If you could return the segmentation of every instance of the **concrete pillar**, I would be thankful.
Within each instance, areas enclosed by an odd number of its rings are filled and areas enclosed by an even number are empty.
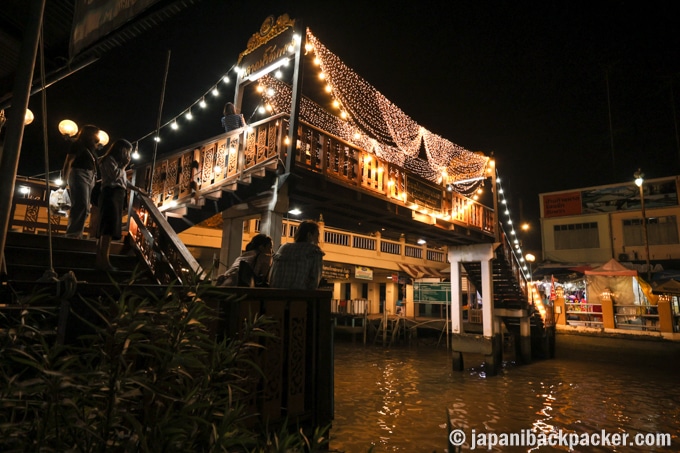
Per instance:
[[[260,233],[266,234],[272,238],[273,246],[274,251],[278,250],[281,244],[282,233],[283,229],[283,215],[277,212],[271,211],[267,211],[263,212],[260,221]]]
[[[222,243],[221,246],[219,259],[220,265],[218,274],[223,274],[242,252],[243,242],[243,218],[237,218],[225,217],[225,213],[223,213]]]
[[[604,328],[615,329],[615,322],[613,302],[611,297],[600,297],[601,308],[602,308],[603,326]]]
[[[567,318],[565,301],[564,297],[556,297],[554,304],[554,314],[555,324],[560,325],[567,325]]]
[[[415,317],[415,311],[414,296],[413,285],[406,285],[405,297],[403,302],[406,310],[406,316]]]
[[[531,346],[531,329],[530,316],[520,318],[520,336],[519,340],[520,360],[524,363],[530,363],[532,355]]]
[[[467,246],[449,247],[448,257],[451,264],[452,292],[452,301],[460,300],[461,309],[451,309],[452,324],[457,324],[458,333],[453,326],[453,357],[454,369],[462,369],[462,352],[483,352],[486,364],[486,371],[488,375],[496,375],[502,364],[502,337],[500,325],[500,319],[494,316],[493,267],[494,250],[500,244],[477,244]],[[474,262],[479,260],[481,267],[481,281],[483,324],[483,338],[480,343],[473,335],[466,335],[462,330],[462,286],[460,282],[460,271],[459,267],[461,262]]]
[[[452,370],[455,371],[464,371],[463,352],[453,351],[452,356]]]
[[[483,327],[483,333],[484,337],[489,338],[493,337],[495,333],[494,328],[494,308],[493,279],[492,259],[481,261],[481,275],[482,305]]]
[[[674,322],[672,309],[670,301],[666,298],[662,296],[663,297],[659,297],[657,308],[659,316],[659,326],[660,332],[673,333],[673,324]]]
[[[502,337],[501,333],[497,333],[492,337],[491,342],[491,346],[492,350],[491,354],[485,355],[485,371],[488,376],[496,376],[502,367]]]
[[[456,262],[451,262],[450,272],[451,278],[451,315],[452,333],[457,334],[464,333],[462,310],[462,303],[463,299],[462,288],[462,278],[461,274],[460,263]]]

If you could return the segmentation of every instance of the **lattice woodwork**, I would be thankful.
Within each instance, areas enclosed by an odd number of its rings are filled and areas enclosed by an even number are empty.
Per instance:
[[[245,159],[244,168],[249,168],[253,166],[256,162],[256,134],[249,134],[247,137],[245,153]]]

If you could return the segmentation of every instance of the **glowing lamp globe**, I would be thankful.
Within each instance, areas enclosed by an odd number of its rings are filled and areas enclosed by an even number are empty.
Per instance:
[[[98,134],[99,140],[99,144],[102,146],[106,146],[109,142],[109,136],[105,131],[101,130],[99,130]]]
[[[24,125],[28,125],[32,123],[34,119],[34,115],[32,111],[30,109],[26,109],[24,121]]]
[[[72,137],[76,135],[78,131],[78,127],[74,121],[68,120],[63,120],[59,123],[58,127],[61,134],[68,137]]]

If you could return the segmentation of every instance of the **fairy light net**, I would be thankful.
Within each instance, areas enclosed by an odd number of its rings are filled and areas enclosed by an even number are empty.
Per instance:
[[[325,84],[325,90],[330,96],[335,112],[328,111],[305,97],[301,98],[300,115],[303,120],[338,137],[374,154],[378,157],[396,165],[402,166],[424,178],[439,184],[453,183],[455,191],[463,193],[469,191],[484,175],[489,157],[465,149],[422,127],[344,63],[326,47],[307,29],[307,53],[314,57],[314,62],[320,69],[319,77]],[[260,80],[261,84],[268,88],[263,90],[265,99],[275,111],[285,111],[290,104],[291,94],[290,86],[273,77],[267,76]],[[419,154],[424,147],[427,160],[420,158]],[[456,181],[478,180],[460,185]]]

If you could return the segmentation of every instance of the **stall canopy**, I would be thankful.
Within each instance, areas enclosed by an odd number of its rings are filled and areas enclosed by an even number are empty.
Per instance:
[[[680,281],[673,279],[671,279],[657,285],[653,289],[653,294],[663,294],[680,295]]]
[[[651,293],[652,289],[650,285],[638,276],[638,271],[627,268],[614,259],[612,259],[601,266],[589,270],[585,270],[587,295],[589,300],[594,303],[600,303],[601,296],[604,294],[611,294],[612,300],[617,304],[627,305],[631,304],[645,304],[648,302],[655,305],[659,297]]]
[[[409,275],[410,277],[415,279],[420,278],[449,278],[450,270],[448,266],[444,268],[438,269],[433,267],[427,266],[417,265],[413,265],[398,263],[398,264],[402,271]]]

